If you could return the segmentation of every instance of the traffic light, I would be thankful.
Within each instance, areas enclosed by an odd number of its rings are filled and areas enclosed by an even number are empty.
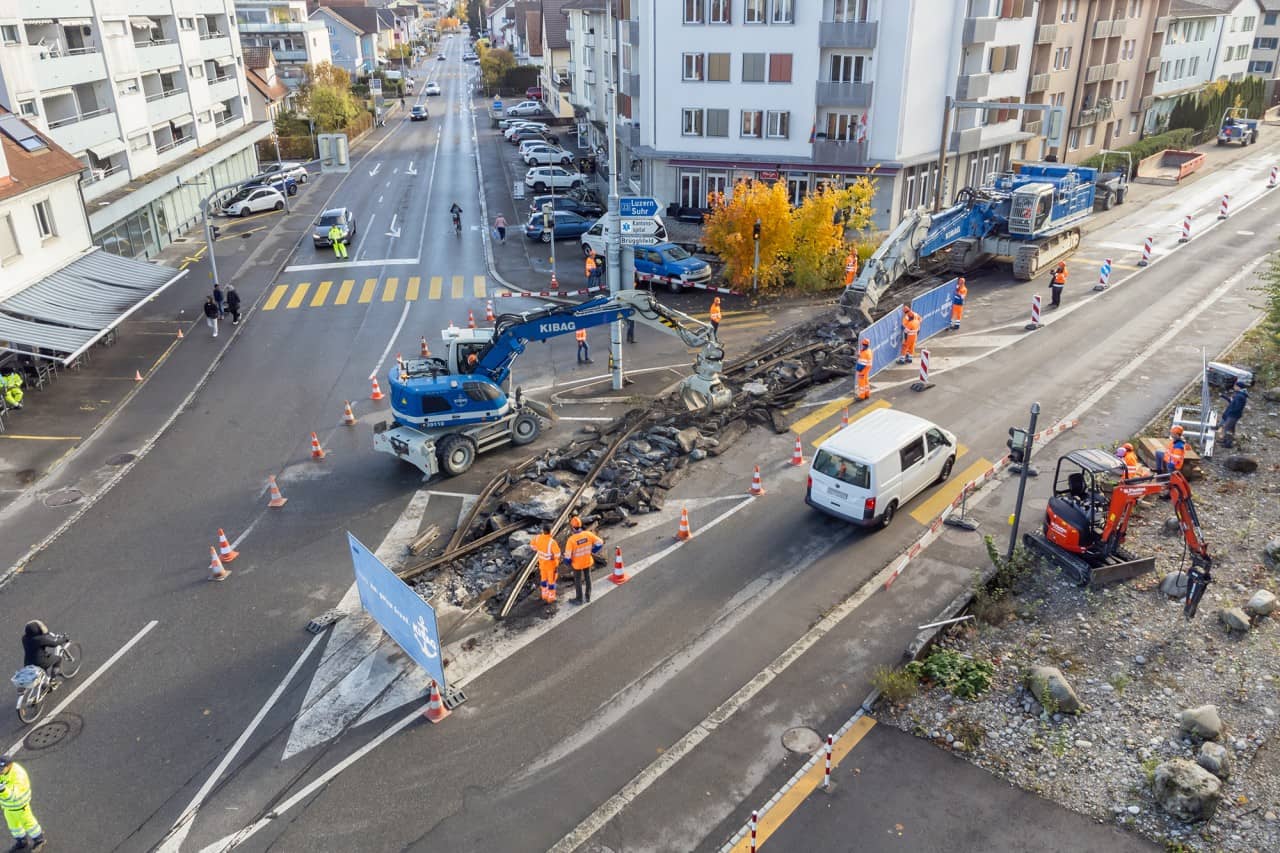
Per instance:
[[[1011,461],[1013,464],[1022,464],[1026,461],[1025,457],[1028,437],[1026,430],[1014,427],[1009,427],[1009,434],[1010,438],[1006,441]]]
[[[211,237],[213,241],[219,240],[220,234],[220,226],[215,224],[211,224],[210,228],[211,232]]]
[[[753,228],[753,238],[755,241],[759,241],[761,234],[761,222],[758,218],[754,223]]]

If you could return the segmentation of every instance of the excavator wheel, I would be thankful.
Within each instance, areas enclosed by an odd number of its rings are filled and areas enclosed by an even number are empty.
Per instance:
[[[476,443],[470,437],[459,434],[453,434],[444,437],[438,444],[437,449],[441,470],[449,476],[458,476],[469,470],[474,463],[477,453]]]
[[[511,424],[511,440],[514,445],[519,446],[526,445],[534,441],[541,432],[541,424],[537,415],[529,411],[523,411],[516,415]]]

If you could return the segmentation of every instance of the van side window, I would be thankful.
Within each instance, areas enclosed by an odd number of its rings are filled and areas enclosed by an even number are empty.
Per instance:
[[[920,462],[924,457],[924,445],[918,437],[900,449],[900,460],[901,470],[905,472],[910,468]]]
[[[938,428],[931,428],[926,433],[927,450],[930,453],[939,448],[948,445],[946,438]]]

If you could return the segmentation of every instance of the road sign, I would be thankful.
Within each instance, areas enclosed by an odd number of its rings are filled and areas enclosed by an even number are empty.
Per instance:
[[[659,209],[658,201],[651,197],[624,197],[620,197],[620,216],[634,218],[657,216]]]
[[[372,77],[369,82],[369,89],[371,94],[376,95],[382,95],[382,80],[377,77]]]
[[[348,533],[349,542],[360,600],[364,608],[369,614],[399,646],[435,680],[443,691],[446,685],[443,671],[435,613],[432,607],[419,597],[411,588],[398,578],[371,552],[352,535]]]
[[[651,218],[624,218],[620,220],[620,234],[624,236],[644,236],[656,234],[658,229],[659,223],[655,220]]]
[[[622,234],[620,237],[620,245],[625,246],[645,246],[657,244],[659,240],[656,235],[630,235]]]

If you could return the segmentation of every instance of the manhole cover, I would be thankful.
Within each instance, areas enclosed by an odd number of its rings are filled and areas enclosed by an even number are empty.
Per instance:
[[[31,750],[46,749],[60,742],[70,734],[72,728],[66,721],[56,720],[45,724],[33,730],[24,741],[24,745]]]
[[[794,727],[783,733],[782,740],[783,746],[788,750],[795,753],[809,755],[816,751],[823,742],[818,733],[812,729],[805,727]]]
[[[129,463],[135,460],[136,456],[130,453],[122,453],[111,456],[106,462],[107,466],[121,466]]]
[[[72,504],[80,500],[83,496],[82,492],[77,489],[65,489],[47,495],[44,500],[45,505],[49,507],[59,507]]]

